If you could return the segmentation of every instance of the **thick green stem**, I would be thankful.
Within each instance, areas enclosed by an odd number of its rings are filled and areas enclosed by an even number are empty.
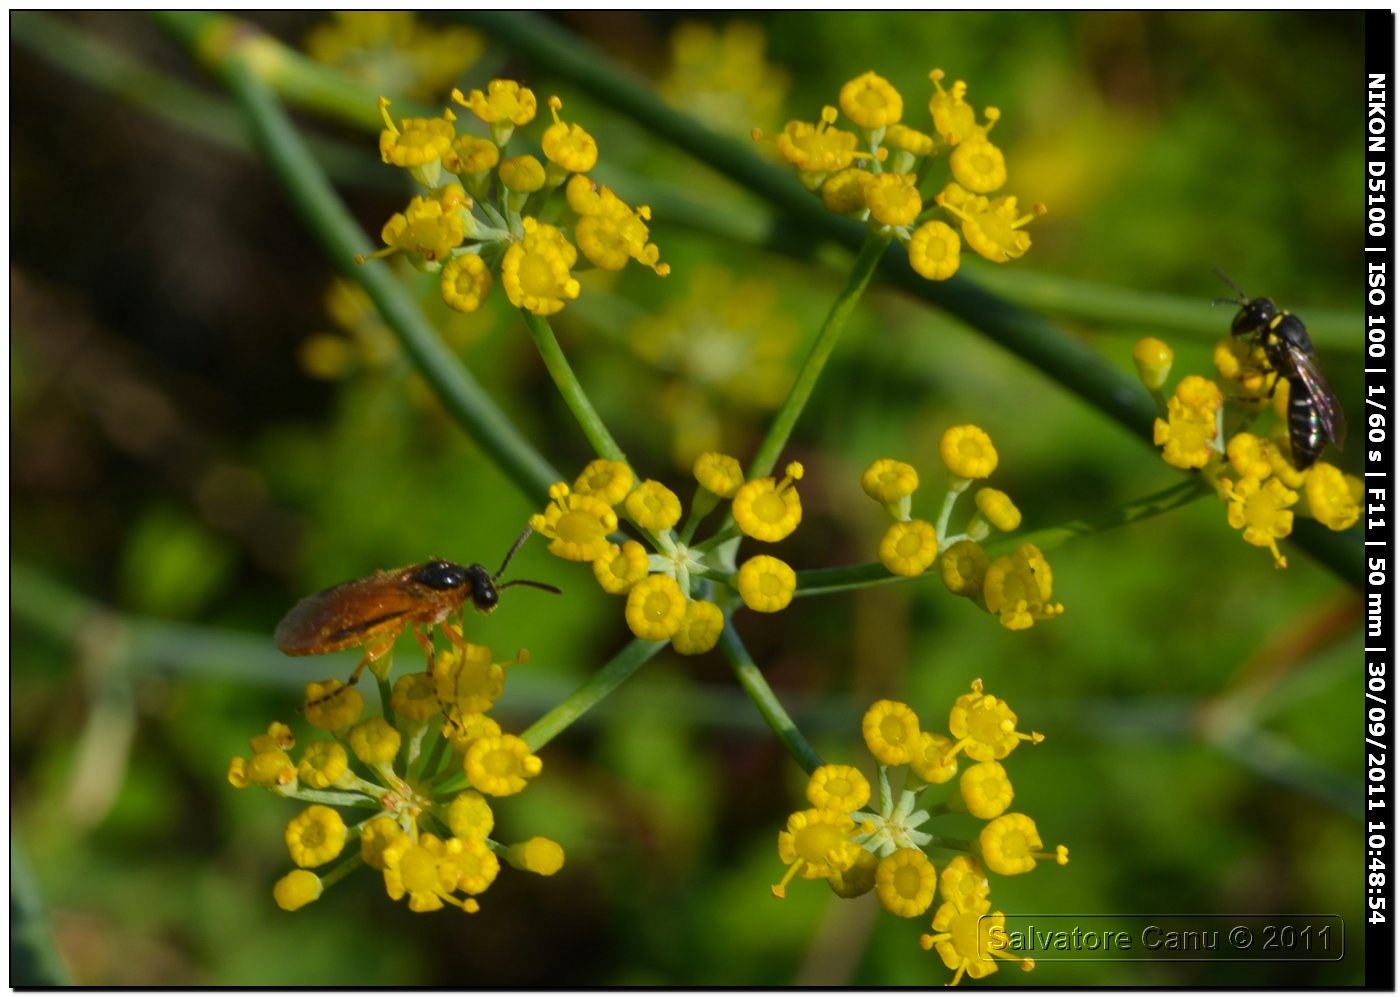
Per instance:
[[[765,721],[803,769],[809,773],[824,763],[822,759],[798,729],[769,686],[736,632],[731,619],[726,619],[719,645],[741,685],[754,703]]]
[[[626,457],[597,413],[562,350],[547,319],[522,309],[521,314],[551,377],[592,447],[601,458],[627,463]]]
[[[769,474],[779,457],[849,319],[890,242],[890,238],[872,233],[865,239],[845,286],[831,308],[800,370],[787,398],[776,414],[748,469],[747,478],[751,480]]]
[[[165,21],[218,72],[228,89],[247,115],[254,139],[327,255],[363,287],[445,407],[528,498],[543,502],[549,486],[561,477],[527,441],[439,337],[408,292],[384,263],[357,265],[352,260],[372,244],[340,200],[265,83],[247,61],[261,53],[262,35],[232,32],[222,20],[172,14]],[[246,41],[253,45],[251,54],[242,44]]]
[[[537,751],[619,686],[668,644],[664,641],[650,641],[634,639],[570,696],[539,719],[520,735],[531,751]]]

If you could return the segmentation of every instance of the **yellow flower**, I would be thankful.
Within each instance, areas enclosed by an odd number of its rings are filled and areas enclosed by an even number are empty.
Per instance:
[[[360,855],[368,866],[382,872],[384,868],[384,851],[406,836],[404,831],[393,818],[384,813],[366,822],[361,831]]]
[[[1034,622],[1050,619],[1063,613],[1064,605],[1051,602],[1053,576],[1049,564],[1037,547],[1023,543],[1012,556],[998,558],[987,569],[983,585],[983,600],[989,612],[999,615],[1002,627],[1013,630],[1028,629]]]
[[[1031,246],[1030,236],[1021,228],[1047,211],[1043,205],[1036,204],[1030,214],[1018,215],[1015,196],[1004,196],[989,200],[979,195],[961,207],[953,205],[945,192],[934,199],[947,211],[962,221],[962,232],[970,248],[991,262],[1000,263],[1022,256]]]
[[[575,226],[575,235],[580,249],[590,262],[604,270],[621,270],[631,258],[649,267],[660,276],[668,275],[670,267],[659,262],[659,248],[649,240],[650,209],[644,205],[634,210],[606,187],[599,187],[582,174],[577,174],[570,181],[565,193],[570,205],[580,217]]]
[[[1133,358],[1141,381],[1151,391],[1160,391],[1169,376],[1175,355],[1170,346],[1161,340],[1151,337],[1144,337],[1137,342],[1133,349]]]
[[[943,221],[930,221],[921,226],[912,234],[908,247],[908,255],[911,267],[917,273],[929,280],[944,280],[950,278],[959,269],[961,242],[956,232]]]
[[[958,758],[952,753],[953,741],[945,735],[921,731],[919,743],[913,752],[909,762],[911,768],[918,777],[930,784],[942,784],[951,780],[958,773]]]
[[[465,839],[484,839],[488,838],[494,826],[494,815],[488,802],[479,792],[469,790],[457,794],[449,805],[447,813],[447,821],[454,837]]]
[[[543,837],[534,837],[526,841],[510,845],[507,851],[507,862],[514,868],[543,876],[552,876],[562,868],[565,860],[564,851],[558,843]]]
[[[1275,430],[1270,442],[1268,454],[1274,476],[1290,489],[1298,489],[1304,486],[1306,479],[1306,472],[1298,469],[1293,462],[1290,436],[1286,426],[1280,426]]]
[[[961,425],[948,428],[941,436],[939,447],[941,459],[953,474],[961,478],[976,479],[988,477],[997,467],[998,455],[987,433],[975,425]]]
[[[343,849],[347,838],[347,829],[338,812],[330,807],[317,804],[307,808],[287,825],[284,836],[292,860],[302,868],[318,866],[338,856]]]
[[[465,900],[455,897],[462,871],[459,861],[464,851],[464,844],[460,839],[450,838],[445,841],[431,834],[419,834],[416,843],[405,834],[383,852],[383,874],[387,893],[394,901],[408,895],[410,911],[423,912],[441,909],[446,901],[474,913],[480,906],[473,900]]]
[[[1020,512],[1011,500],[1004,492],[990,488],[982,488],[975,493],[975,502],[980,512],[992,526],[1003,532],[1008,532],[1016,529],[1020,526],[1022,517]]]
[[[1044,846],[1033,820],[1024,814],[1012,813],[997,817],[984,826],[979,835],[979,845],[983,860],[989,869],[1003,875],[1015,875],[1027,872],[1034,868],[1036,860],[1051,859],[1062,865],[1068,863],[1068,849],[1061,844],[1053,853],[1042,852]]]
[[[448,153],[444,154],[444,167],[456,175],[479,176],[487,173],[496,167],[500,160],[500,149],[494,142],[474,135],[462,135],[455,138]]]
[[[1222,377],[1235,383],[1239,389],[1236,393],[1249,398],[1261,398],[1271,385],[1272,377],[1267,371],[1269,366],[1261,343],[1249,337],[1227,336],[1216,342],[1212,356],[1214,365]],[[1285,381],[1281,388],[1287,386]]]
[[[382,228],[381,237],[387,249],[378,251],[369,258],[376,258],[399,250],[431,262],[441,260],[465,240],[465,228],[460,211],[446,211],[443,204],[439,199],[418,196],[413,198],[404,213],[395,213]]]
[[[640,581],[646,577],[649,569],[648,556],[644,547],[635,540],[628,540],[620,547],[612,543],[606,552],[592,561],[594,573],[601,587],[611,594],[624,594]]]
[[[493,662],[490,648],[468,642],[463,649],[451,648],[437,653],[433,659],[432,673],[436,695],[451,717],[488,712],[504,692],[505,672],[501,665]]]
[[[923,914],[933,902],[937,880],[934,865],[920,849],[905,846],[882,858],[876,871],[876,892],[882,906],[891,913],[900,917],[914,917]]]
[[[792,568],[780,559],[766,555],[758,555],[747,560],[738,570],[736,580],[738,591],[746,606],[756,611],[768,613],[780,611],[789,605],[796,587],[796,575]]]
[[[685,615],[679,628],[671,638],[673,648],[677,653],[691,655],[704,653],[715,647],[724,625],[724,614],[716,604],[707,600],[690,600],[686,602]]]
[[[1281,569],[1287,567],[1287,561],[1278,548],[1276,540],[1290,535],[1293,523],[1293,514],[1289,509],[1298,499],[1298,493],[1291,490],[1276,476],[1262,484],[1257,478],[1247,476],[1235,483],[1226,479],[1221,483],[1228,506],[1228,520],[1232,528],[1243,530],[1243,539],[1252,545],[1269,548],[1274,557],[1276,567]]]
[[[874,461],[864,472],[861,480],[862,488],[871,498],[883,503],[895,502],[911,495],[918,488],[919,482],[917,471],[910,464],[887,458],[882,458]]]
[[[731,498],[736,494],[744,481],[743,472],[737,460],[721,453],[707,452],[700,455],[694,463],[693,473],[698,483],[713,494],[723,498]]]
[[[1241,477],[1255,477],[1262,481],[1273,474],[1270,458],[1271,445],[1267,440],[1246,432],[1241,432],[1232,437],[1226,447],[1226,452],[1231,465]]]
[[[980,194],[987,194],[1000,188],[1006,183],[1007,173],[1003,154],[999,148],[985,138],[959,143],[950,155],[949,164],[954,179],[966,190]]]
[[[617,517],[610,504],[599,495],[571,492],[566,484],[559,482],[550,488],[551,501],[543,514],[534,514],[529,522],[533,530],[551,539],[549,551],[559,557],[575,561],[592,561],[606,553],[612,547],[608,537],[617,527]]]
[[[814,807],[849,813],[865,806],[871,800],[871,788],[863,774],[855,767],[847,765],[828,764],[817,767],[812,773],[806,786],[806,796]]]
[[[794,483],[804,475],[801,463],[792,462],[787,465],[785,477],[779,481],[769,476],[745,483],[735,494],[732,507],[734,518],[740,529],[747,535],[766,542],[776,542],[790,535],[801,522],[802,513],[801,502]]]
[[[557,96],[550,96],[548,103],[554,122],[545,132],[541,140],[542,149],[549,160],[565,170],[574,173],[585,173],[594,168],[598,158],[598,147],[595,139],[578,124],[568,124],[561,120],[558,112],[563,104]]]
[[[524,789],[528,779],[537,776],[542,768],[542,761],[530,751],[524,741],[514,735],[504,734],[495,736],[485,736],[475,739],[467,749],[464,760],[464,769],[473,788],[486,795],[495,796],[513,795]]]
[[[587,495],[595,495],[607,502],[608,506],[615,506],[625,498],[632,488],[635,478],[631,468],[623,462],[599,458],[589,463],[575,481],[573,488],[576,493]]]
[[[329,740],[313,741],[307,746],[297,769],[297,776],[300,783],[313,789],[325,789],[337,784],[348,772],[348,752],[339,742]]]
[[[972,693],[959,696],[949,713],[949,731],[956,740],[948,753],[949,757],[961,752],[978,762],[1004,759],[1024,740],[1035,744],[1044,739],[1039,733],[1024,734],[1016,730],[1017,716],[1004,701],[983,692],[983,685],[980,678],[972,682]]]
[[[754,122],[767,122],[779,110],[790,84],[786,71],[767,62],[764,56],[765,38],[763,28],[755,23],[735,20],[720,28],[694,21],[682,21],[671,34],[672,65],[659,84],[659,92],[670,105],[686,111],[718,132],[748,135]]]
[[[380,135],[379,146],[383,163],[408,168],[421,167],[439,160],[449,149],[456,132],[450,118],[405,118],[396,128],[387,110],[391,102],[381,96],[379,106],[386,128]]]
[[[920,749],[920,733],[917,716],[909,706],[898,701],[881,700],[874,703],[863,716],[862,731],[868,749],[877,760],[886,765],[906,765]]]
[[[955,971],[949,986],[956,986],[965,975],[975,980],[998,971],[997,958],[1014,959],[1025,972],[1034,968],[1034,960],[1011,955],[1006,950],[1007,935],[1004,915],[1000,912],[990,912],[990,902],[984,901],[978,908],[965,910],[950,902],[942,904],[936,911],[932,920],[932,934],[922,935],[919,940],[921,948],[935,950],[946,966]]]
[[[432,676],[423,672],[415,672],[402,675],[395,681],[391,696],[391,701],[394,713],[400,718],[412,721],[424,721],[438,712],[440,706]]]
[[[866,189],[875,180],[875,176],[868,171],[857,167],[851,167],[832,174],[822,184],[820,193],[824,206],[831,212],[841,215],[853,215],[867,210]]]
[[[628,626],[637,637],[648,640],[669,640],[676,634],[685,620],[687,599],[675,579],[667,575],[653,574],[634,585],[628,593],[625,615]]]
[[[1217,433],[1217,425],[1214,417],[1202,418],[1198,412],[1179,405],[1175,399],[1169,399],[1168,404],[1168,420],[1154,419],[1153,444],[1163,448],[1163,460],[1172,466],[1184,469],[1202,468],[1207,464],[1215,453],[1214,444]]]
[[[457,869],[457,887],[467,894],[480,894],[489,888],[498,874],[500,866],[498,859],[484,840],[479,838],[457,839],[449,839],[459,842],[459,851],[455,858]],[[468,900],[463,905],[470,913],[473,908],[466,905],[475,905],[476,901]]]
[[[967,90],[967,84],[961,80],[955,81],[950,90],[944,91],[941,82],[945,75],[942,69],[934,69],[929,75],[937,90],[930,99],[929,108],[936,133],[951,146],[956,146],[964,137],[973,133],[976,129],[975,112],[963,99]]]
[[[902,124],[894,124],[889,127],[886,133],[884,144],[891,149],[904,152],[916,157],[925,156],[932,152],[935,144],[932,136]]]
[[[489,82],[485,92],[474,88],[466,98],[457,90],[452,91],[452,99],[458,103],[469,108],[482,122],[492,125],[506,123],[516,126],[525,125],[535,117],[538,103],[533,92],[514,81],[496,79]]]
[[[507,249],[501,264],[501,280],[511,304],[537,315],[548,316],[561,310],[566,300],[576,299],[580,292],[580,285],[570,272],[577,259],[577,252],[558,228],[538,222],[533,216],[523,218],[524,236]]]
[[[969,855],[958,855],[946,863],[940,876],[939,891],[943,899],[961,910],[985,910],[990,888],[986,874],[977,859]]]
[[[1172,398],[1181,406],[1201,415],[1213,415],[1222,408],[1224,399],[1219,387],[1213,382],[1198,375],[1187,375],[1178,385]]]
[[[823,107],[820,122],[816,124],[791,120],[775,138],[776,148],[783,157],[803,172],[823,174],[847,168],[859,154],[857,150],[857,135],[831,127],[837,116],[836,107]]]
[[[323,888],[320,878],[310,871],[303,869],[297,869],[286,875],[275,884],[273,892],[275,901],[282,910],[295,911],[319,898]]]
[[[354,724],[363,712],[364,702],[362,695],[352,687],[348,687],[338,680],[331,679],[323,683],[316,682],[308,683],[305,689],[305,717],[308,723],[319,729],[330,731],[341,730]]]
[[[1305,494],[1309,509],[1314,517],[1330,529],[1336,531],[1348,529],[1359,519],[1363,485],[1359,478],[1344,474],[1333,466],[1324,462],[1318,462],[1309,470],[1305,483]]]
[[[235,758],[231,760],[227,779],[236,788],[246,788],[250,785],[259,785],[267,788],[289,786],[298,778],[298,770],[286,752],[296,744],[290,730],[285,724],[274,722],[268,727],[268,732],[251,738],[249,743],[253,753],[252,759]]]
[[[638,485],[626,498],[626,509],[633,521],[644,530],[659,532],[668,530],[680,520],[682,508],[679,498],[661,483],[653,480],[647,480]]]
[[[501,726],[493,719],[481,713],[465,713],[452,716],[442,729],[442,733],[448,740],[454,751],[464,754],[476,740],[483,737],[498,736],[502,734]]]
[[[831,873],[826,878],[833,892],[838,896],[849,899],[863,895],[873,890],[879,861],[875,854],[863,847],[860,848],[855,861],[849,868]]]
[[[914,577],[926,571],[938,555],[938,544],[934,527],[926,521],[913,519],[906,521],[893,523],[886,531],[879,545],[879,560],[891,574],[907,577]]]
[[[889,82],[872,72],[867,72],[843,85],[840,91],[838,101],[842,110],[850,120],[862,128],[872,130],[895,124],[900,120],[903,110],[902,97]]]
[[[369,765],[389,765],[397,755],[401,742],[401,736],[398,730],[388,724],[384,718],[377,716],[368,719],[358,724],[349,731],[348,738],[349,745],[359,760]]]
[[[913,174],[883,173],[864,186],[865,201],[874,219],[884,225],[895,226],[906,226],[913,223],[922,210],[922,201],[915,184],[917,179]]]
[[[536,192],[545,186],[546,179],[545,168],[534,155],[525,154],[506,159],[500,162],[498,173],[501,183],[508,191],[519,194],[528,194]]]
[[[839,811],[820,809],[811,809],[790,814],[786,831],[779,832],[778,843],[780,858],[788,867],[781,882],[771,887],[774,897],[785,897],[786,886],[796,874],[808,879],[823,878],[852,867],[863,849],[849,839],[858,829],[852,817]]]
[[[973,765],[963,772],[960,782],[960,792],[969,813],[983,820],[994,818],[1005,812],[1014,798],[1014,792],[1004,767],[996,761],[984,761]]]

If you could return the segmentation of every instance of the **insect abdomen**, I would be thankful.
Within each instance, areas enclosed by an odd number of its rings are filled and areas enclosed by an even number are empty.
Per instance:
[[[1288,425],[1294,465],[1301,471],[1310,467],[1317,461],[1325,442],[1325,432],[1314,402],[1303,385],[1296,379],[1290,379],[1290,389],[1288,403]]]

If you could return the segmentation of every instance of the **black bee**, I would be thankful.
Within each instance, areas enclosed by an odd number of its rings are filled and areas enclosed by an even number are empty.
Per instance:
[[[1288,421],[1290,445],[1294,466],[1301,471],[1311,467],[1317,460],[1325,443],[1329,440],[1340,450],[1345,437],[1346,423],[1341,407],[1320,369],[1314,349],[1303,322],[1287,310],[1278,310],[1271,300],[1263,297],[1251,299],[1225,274],[1215,269],[1216,274],[1237,293],[1238,297],[1216,299],[1216,303],[1239,304],[1241,308],[1232,321],[1231,332],[1233,336],[1250,336],[1262,347],[1269,371],[1276,375],[1269,392],[1271,397],[1281,377],[1289,382]]]

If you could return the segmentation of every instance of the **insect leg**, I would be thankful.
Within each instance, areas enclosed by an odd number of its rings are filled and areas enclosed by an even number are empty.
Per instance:
[[[364,655],[347,680],[342,686],[332,692],[306,703],[303,709],[308,709],[330,700],[345,690],[357,684],[364,669],[367,665],[391,651],[398,632],[385,635],[380,640],[366,645]]]

